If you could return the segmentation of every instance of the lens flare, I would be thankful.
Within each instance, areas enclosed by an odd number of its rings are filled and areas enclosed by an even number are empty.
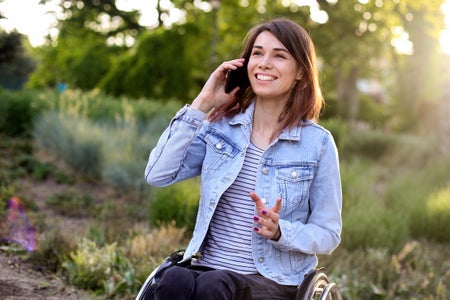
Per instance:
[[[7,213],[5,218],[0,224],[0,232],[2,235],[0,238],[1,241],[5,241],[10,243],[13,242],[17,243],[24,247],[29,252],[33,251],[37,249],[37,232],[34,226],[32,226],[21,200],[17,197],[13,197],[8,200],[6,209]]]

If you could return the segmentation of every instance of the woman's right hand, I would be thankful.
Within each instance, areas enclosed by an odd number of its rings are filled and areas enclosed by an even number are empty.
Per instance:
[[[232,101],[236,93],[240,89],[237,87],[231,92],[229,94],[225,93],[225,87],[226,77],[227,71],[231,69],[235,70],[239,67],[243,66],[244,62],[244,58],[240,58],[229,61],[225,61],[217,68],[211,73],[207,81],[200,92],[191,105],[192,108],[208,113],[213,109],[225,103]]]

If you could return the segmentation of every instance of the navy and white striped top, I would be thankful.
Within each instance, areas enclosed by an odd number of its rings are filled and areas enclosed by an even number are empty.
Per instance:
[[[197,264],[210,267],[217,269],[226,269],[245,274],[252,274],[257,272],[252,256],[251,236],[254,225],[253,217],[255,213],[255,204],[249,196],[250,192],[255,190],[256,173],[258,169],[259,162],[264,150],[258,148],[251,143],[247,150],[242,169],[233,183],[225,192],[221,198],[211,221],[209,230],[202,255]]]

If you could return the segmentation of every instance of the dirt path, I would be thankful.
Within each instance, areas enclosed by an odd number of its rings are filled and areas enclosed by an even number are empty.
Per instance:
[[[75,288],[68,286],[59,278],[54,275],[46,275],[36,271],[27,263],[22,261],[18,256],[7,255],[4,251],[0,250],[0,299],[4,300],[47,299],[51,300],[62,299],[71,300],[94,299],[86,293]]]
[[[31,263],[26,261],[20,254],[15,254],[0,248],[0,300],[45,299],[49,299],[54,300],[59,299],[74,300],[95,299],[85,291],[69,286],[60,278],[54,274],[45,274],[36,270]],[[48,180],[41,183],[31,179],[18,180],[20,188],[19,194],[35,201],[39,208],[39,211],[45,214],[48,221],[54,222],[58,217],[50,210],[44,204],[46,197],[50,194],[64,190],[67,186],[55,184],[53,180]],[[62,231],[70,231],[75,232],[84,225],[82,220],[64,219],[63,221],[65,225]]]

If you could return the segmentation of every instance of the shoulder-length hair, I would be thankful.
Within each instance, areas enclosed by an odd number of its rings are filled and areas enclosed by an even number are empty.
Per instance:
[[[301,79],[297,81],[285,106],[283,111],[279,117],[279,128],[275,131],[275,136],[279,134],[284,128],[291,128],[297,125],[301,121],[311,120],[317,121],[321,109],[324,102],[320,88],[316,58],[315,48],[309,35],[304,28],[289,19],[283,18],[279,18],[259,24],[253,27],[248,33],[244,41],[244,48],[241,57],[245,58],[245,66],[250,58],[255,41],[259,34],[265,31],[269,31],[282,43],[297,62],[301,75]],[[225,116],[233,116],[242,111],[248,108],[255,97],[255,95],[250,85],[244,90],[239,90],[235,98],[232,102],[219,107],[212,111],[209,117],[209,121],[215,121]]]

